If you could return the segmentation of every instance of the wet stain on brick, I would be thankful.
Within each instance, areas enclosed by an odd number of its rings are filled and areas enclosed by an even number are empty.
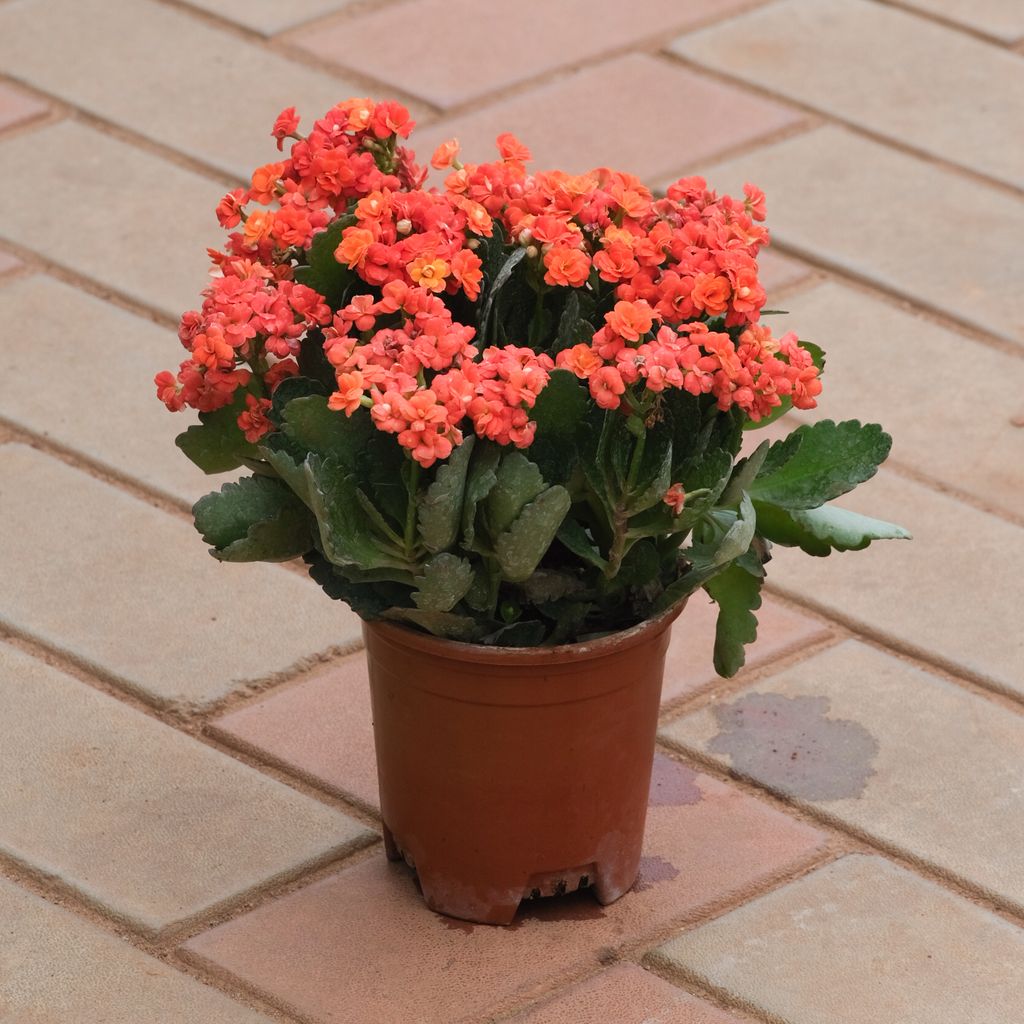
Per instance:
[[[654,761],[650,789],[649,806],[684,806],[699,803],[702,797],[701,791],[696,781],[698,775],[691,769],[661,754],[657,754]]]
[[[679,870],[672,864],[659,855],[641,857],[639,876],[633,886],[633,892],[642,892],[653,888],[657,883],[671,881],[679,876]]]
[[[720,731],[709,744],[709,751],[730,756],[732,768],[787,794],[811,801],[825,801],[856,798],[862,795],[868,780],[874,773],[873,762],[879,750],[877,741],[865,727],[854,721],[829,718],[830,701],[825,697],[800,696],[791,698],[776,694],[753,693],[714,709]]]

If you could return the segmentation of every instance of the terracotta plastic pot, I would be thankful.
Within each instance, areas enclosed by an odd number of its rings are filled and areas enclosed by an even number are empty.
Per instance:
[[[639,870],[665,655],[677,610],[628,630],[585,643],[545,648],[499,648],[450,642],[382,622],[364,623],[385,842],[389,859],[404,859],[416,870],[427,905],[446,915],[481,923],[510,924],[522,899],[559,894],[592,885],[600,903],[609,904],[631,889]]]

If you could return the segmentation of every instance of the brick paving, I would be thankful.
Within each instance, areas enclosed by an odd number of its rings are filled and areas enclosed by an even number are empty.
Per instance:
[[[454,1024],[730,1024],[1013,1023],[1023,1006],[1024,638],[1020,626],[1024,473],[1024,317],[1018,297],[1024,229],[1024,153],[1020,142],[1024,9],[1017,0],[791,0],[680,4],[666,0],[533,0],[487,8],[461,0],[7,0],[0,12],[0,358],[0,733],[0,1019],[18,1024]],[[820,416],[878,418],[896,435],[891,464],[847,504],[909,525],[916,540],[822,561],[778,551],[749,666],[731,682],[710,671],[710,609],[696,598],[676,628],[668,668],[643,873],[636,890],[608,909],[581,895],[529,907],[510,930],[448,922],[423,907],[408,869],[385,861],[380,842],[369,708],[356,619],[286,567],[214,563],[184,511],[208,483],[169,443],[181,426],[150,398],[151,375],[174,358],[173,320],[203,286],[203,247],[219,238],[211,209],[227,186],[276,155],[267,127],[280,108],[295,102],[310,117],[342,97],[394,93],[410,102],[421,122],[421,150],[455,133],[475,152],[505,128],[520,133],[543,163],[614,163],[663,184],[679,173],[705,173],[722,189],[753,180],[767,190],[775,245],[763,262],[772,306],[830,353]]]

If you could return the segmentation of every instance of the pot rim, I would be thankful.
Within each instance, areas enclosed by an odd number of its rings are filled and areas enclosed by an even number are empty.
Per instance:
[[[494,665],[528,665],[555,664],[595,659],[611,653],[626,650],[643,643],[650,635],[659,633],[670,626],[683,610],[689,599],[688,595],[678,603],[662,613],[626,629],[607,634],[592,640],[552,646],[520,647],[493,646],[443,639],[397,623],[383,620],[363,621],[363,628],[373,630],[383,642],[462,662],[470,662]]]

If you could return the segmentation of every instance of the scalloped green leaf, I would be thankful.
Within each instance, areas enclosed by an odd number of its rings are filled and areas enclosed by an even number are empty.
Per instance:
[[[283,561],[299,556],[312,547],[311,521],[308,510],[285,484],[271,477],[253,476],[223,486],[221,490],[204,496],[192,506],[195,525],[218,559],[226,561]]]
[[[485,504],[487,522],[493,536],[497,536],[507,530],[517,518],[526,505],[544,491],[546,484],[538,467],[517,450],[505,454],[496,470],[496,482],[487,497]]]
[[[836,423],[829,419],[802,426],[786,439],[771,446],[760,472],[749,489],[752,498],[794,511],[816,508],[852,489],[873,476],[890,451],[891,439],[878,424],[862,425],[857,419]]]
[[[410,623],[438,637],[466,642],[471,642],[480,638],[483,632],[482,626],[473,618],[452,613],[427,609],[392,607],[383,611],[379,617],[395,621]]]
[[[215,474],[230,471],[243,465],[246,458],[254,458],[257,453],[256,446],[247,441],[237,422],[238,415],[245,407],[245,397],[250,392],[239,388],[231,404],[213,412],[199,414],[200,423],[192,425],[176,437],[175,443],[191,461],[207,474]]]
[[[744,646],[756,641],[758,621],[754,613],[761,605],[761,578],[748,572],[737,560],[704,584],[704,589],[718,606],[714,652],[714,666],[719,675],[727,678],[736,674],[745,662]]]
[[[504,578],[510,582],[522,582],[531,575],[550,546],[571,506],[571,499],[567,489],[557,485],[545,490],[525,506],[512,525],[498,537],[495,543],[495,552]]]
[[[910,539],[911,534],[901,526],[830,505],[810,510],[789,510],[763,502],[755,502],[759,533],[770,541],[785,546],[799,547],[808,554],[821,557],[836,551],[863,550],[874,540],[889,539]]]
[[[472,435],[467,437],[437,469],[434,480],[422,495],[418,511],[418,523],[420,536],[428,551],[439,552],[451,547],[455,543],[462,520],[467,474],[476,438]]]
[[[443,552],[435,555],[424,564],[422,574],[414,577],[417,588],[412,597],[418,608],[444,612],[450,612],[466,595],[474,581],[474,570],[469,561],[447,552]]]
[[[375,536],[365,512],[359,503],[355,478],[351,473],[346,473],[343,465],[335,459],[323,460],[316,455],[309,455],[303,467],[308,480],[311,508],[318,522],[322,550],[326,558],[336,566],[364,569],[394,568],[406,570],[410,567],[403,554]]]
[[[371,418],[365,410],[358,410],[350,418],[343,412],[329,409],[326,398],[320,394],[290,400],[283,410],[283,432],[296,445],[325,459],[332,458],[348,472],[352,471],[374,429]]]

